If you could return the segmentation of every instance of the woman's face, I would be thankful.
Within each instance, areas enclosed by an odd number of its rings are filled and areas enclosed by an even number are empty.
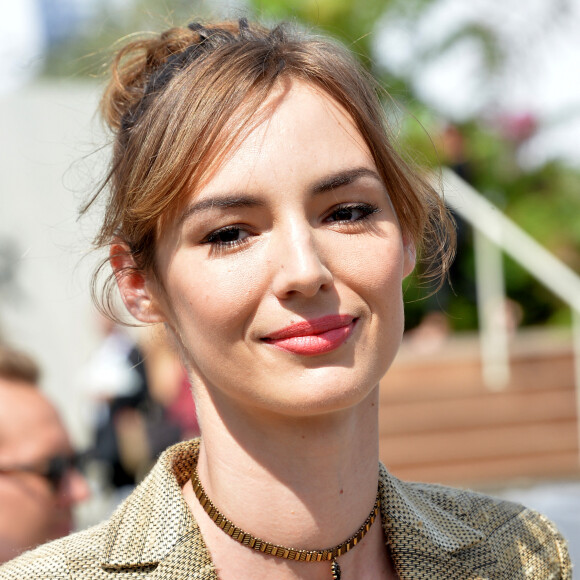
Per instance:
[[[398,349],[403,329],[402,279],[414,268],[414,248],[406,246],[395,214],[366,144],[345,111],[324,93],[302,82],[292,82],[289,89],[272,95],[273,112],[246,137],[200,189],[193,193],[185,210],[159,241],[157,260],[165,294],[158,307],[184,349],[196,388],[205,390],[214,400],[263,411],[296,415],[309,415],[346,408],[362,400],[386,372]]]

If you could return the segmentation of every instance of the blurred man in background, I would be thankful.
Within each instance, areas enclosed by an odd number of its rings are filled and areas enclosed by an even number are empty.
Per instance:
[[[32,359],[25,355],[0,344],[0,563],[9,560],[29,548],[70,533],[73,528],[72,507],[89,496],[88,483],[76,468],[76,459],[68,435],[55,408],[38,389],[39,369]]]

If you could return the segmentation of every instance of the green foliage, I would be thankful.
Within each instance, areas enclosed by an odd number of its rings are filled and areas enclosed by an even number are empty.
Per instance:
[[[372,0],[363,2],[352,0],[254,0],[252,4],[255,12],[261,20],[295,20],[306,24],[313,25],[340,39],[368,65],[371,61],[371,52],[370,33],[374,28],[376,22],[394,0]]]
[[[95,18],[76,34],[50,49],[45,62],[43,74],[49,77],[63,77],[76,78],[100,76],[104,72],[111,55],[125,38],[147,31],[159,31],[175,25],[180,25],[189,21],[194,17],[198,19],[216,16],[203,0],[135,0],[123,9],[111,7],[109,3],[98,3]]]
[[[505,55],[500,44],[497,41],[495,32],[487,25],[474,23],[467,25],[445,39],[434,53],[436,55],[446,50],[457,43],[465,39],[476,40],[483,50],[484,59],[488,70],[496,70],[505,59]],[[425,55],[426,59],[430,55]]]

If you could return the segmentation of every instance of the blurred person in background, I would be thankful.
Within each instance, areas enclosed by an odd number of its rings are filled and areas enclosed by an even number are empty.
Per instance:
[[[162,338],[146,341],[146,352],[141,344],[141,338],[132,336],[123,327],[100,315],[99,324],[104,337],[81,373],[80,381],[93,404],[93,442],[89,457],[103,466],[105,485],[118,493],[118,497],[122,498],[143,478],[159,454],[168,446],[178,442],[185,436],[196,436],[198,432],[190,433],[185,431],[178,419],[174,419],[172,409],[178,393],[184,370],[174,354],[164,347]],[[187,413],[194,406],[192,402],[184,408]]]
[[[200,436],[200,432],[195,404],[191,391],[191,385],[186,369],[176,348],[163,325],[147,328],[147,334],[143,342],[144,357],[149,386],[152,398],[164,409],[166,422],[178,427],[181,441]]]
[[[92,413],[93,442],[91,456],[105,467],[105,476],[108,486],[117,489],[134,486],[139,479],[138,472],[142,472],[146,454],[144,436],[141,427],[141,418],[149,401],[147,376],[143,362],[141,350],[134,339],[123,329],[104,317],[99,317],[99,326],[103,336],[102,340],[82,371],[80,380],[93,406]],[[128,434],[131,444],[127,445],[123,433]],[[125,449],[130,449],[130,458],[126,456]]]
[[[76,468],[76,456],[65,428],[55,408],[38,388],[39,370],[35,362],[27,355],[0,344],[0,562],[4,562],[34,546],[66,535],[73,530],[73,506],[89,497],[89,489],[86,480]]]

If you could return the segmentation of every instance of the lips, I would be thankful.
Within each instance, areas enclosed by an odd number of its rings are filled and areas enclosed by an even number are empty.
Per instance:
[[[323,354],[339,348],[350,336],[358,318],[348,315],[333,315],[311,320],[302,321],[271,333],[262,339],[266,343],[278,348],[297,354],[308,356]]]

